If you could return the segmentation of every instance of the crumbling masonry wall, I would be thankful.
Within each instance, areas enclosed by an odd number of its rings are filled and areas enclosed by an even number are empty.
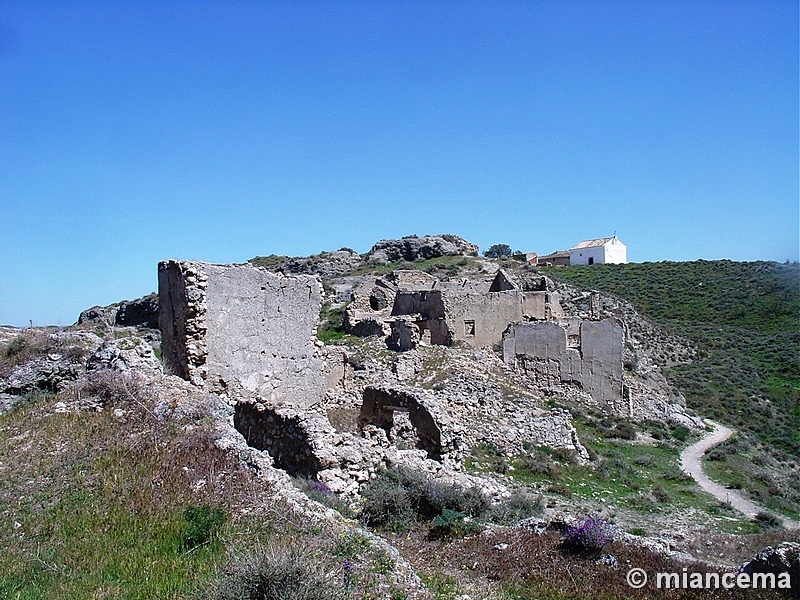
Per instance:
[[[196,384],[233,398],[259,398],[270,405],[287,404],[300,408],[310,406],[320,401],[324,393],[325,381],[323,359],[315,345],[315,333],[320,311],[322,289],[317,277],[302,275],[285,276],[247,265],[217,265],[205,263],[172,260],[159,263],[159,324],[162,334],[163,359],[168,370]]]
[[[367,425],[373,425],[384,429],[388,437],[394,424],[394,411],[408,412],[410,421],[416,432],[418,440],[418,447],[425,450],[431,459],[442,461],[445,455],[457,460],[459,458],[460,438],[446,412],[439,407],[434,398],[427,398],[410,390],[383,386],[367,386],[363,393],[363,401],[358,421],[360,429]]]
[[[523,311],[524,293],[519,291],[491,292],[455,294],[444,294],[445,320],[455,340],[462,340],[477,348],[499,344],[502,340],[503,333],[511,322],[523,320]]]
[[[158,319],[162,337],[161,343],[163,360],[167,371],[185,379],[198,386],[205,385],[207,373],[206,363],[207,353],[205,316],[206,312],[206,295],[207,277],[202,263],[170,260],[159,263],[158,268],[159,298],[159,312]]]
[[[302,419],[296,415],[285,415],[273,409],[249,403],[240,403],[235,406],[234,426],[243,436],[249,446],[268,452],[272,458],[276,467],[287,471],[290,475],[314,478],[321,469],[321,462],[314,452],[310,434],[303,425]]]
[[[599,321],[571,320],[561,324],[554,322],[520,322],[512,324],[504,335],[503,344],[503,358],[506,363],[519,365],[542,388],[556,391],[564,385],[574,385],[591,395],[593,402],[619,414],[630,414],[630,405],[623,392],[623,374],[624,326],[619,319],[610,318]]]

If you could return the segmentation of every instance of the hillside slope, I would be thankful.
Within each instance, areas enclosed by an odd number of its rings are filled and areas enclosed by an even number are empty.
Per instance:
[[[668,330],[694,341],[699,349],[694,361],[668,368],[665,373],[686,397],[688,406],[704,416],[713,418],[738,430],[740,434],[710,455],[709,473],[736,488],[745,488],[755,500],[773,502],[797,495],[797,490],[787,490],[766,473],[767,468],[797,472],[800,455],[800,265],[763,262],[736,262],[722,261],[671,262],[546,268],[540,269],[555,279],[583,289],[594,289],[628,300],[644,316]]]
[[[762,262],[697,261],[680,263],[670,262],[541,269],[555,278],[585,289],[595,289],[627,299],[646,317],[695,341],[701,350],[697,361],[672,369],[670,376],[686,395],[690,406],[702,414],[722,420],[738,428],[751,431],[761,439],[789,453],[800,455],[800,290],[800,267],[796,264],[782,264]]]

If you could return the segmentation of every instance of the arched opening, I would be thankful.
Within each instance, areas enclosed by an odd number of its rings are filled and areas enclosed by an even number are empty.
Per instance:
[[[432,416],[428,411],[413,395],[401,390],[367,387],[364,391],[362,405],[359,420],[359,428],[369,423],[385,430],[389,439],[401,438],[407,439],[403,432],[406,427],[407,420],[401,416],[395,423],[395,414],[407,413],[411,426],[416,433],[416,447],[427,451],[427,457],[441,462],[442,458],[441,432]]]
[[[300,423],[298,417],[289,417],[278,414],[275,410],[247,403],[236,404],[234,415],[234,426],[244,437],[248,445],[260,450],[266,450],[273,459],[275,467],[285,470],[289,475],[310,478],[315,478],[320,468],[320,464],[311,447],[307,433]]]

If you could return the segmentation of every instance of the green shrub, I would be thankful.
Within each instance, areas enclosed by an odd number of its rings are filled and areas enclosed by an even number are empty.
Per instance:
[[[370,549],[371,545],[369,539],[363,536],[354,533],[342,536],[335,545],[332,550],[332,554],[340,558],[349,559],[355,559]]]
[[[385,470],[375,479],[364,486],[361,493],[364,504],[362,513],[364,521],[369,525],[399,531],[409,528],[418,520],[430,520],[441,514],[445,509],[462,513],[471,517],[478,517],[488,509],[488,501],[478,488],[464,488],[455,484],[449,484],[429,478],[426,474],[403,468]]]
[[[683,425],[678,425],[672,428],[672,436],[679,441],[684,442],[688,439],[691,433],[690,429]]]
[[[481,526],[462,512],[450,510],[445,508],[441,513],[433,519],[432,526],[428,536],[432,539],[448,539],[456,537],[460,537],[480,530]]]
[[[653,487],[652,493],[653,497],[658,503],[663,504],[670,502],[671,498],[667,491],[659,484]]]
[[[635,441],[637,433],[632,424],[625,422],[621,423],[617,423],[609,433],[609,437]]]
[[[387,470],[365,485],[361,491],[363,503],[362,518],[367,525],[374,527],[380,527],[395,531],[402,531],[413,526],[416,520],[416,515],[407,491],[401,480],[397,470]]]
[[[345,306],[333,307],[330,302],[325,302],[321,308],[320,315],[320,322],[317,329],[317,338],[324,343],[328,343],[345,338],[347,335],[344,330],[344,318]]]
[[[199,507],[189,506],[184,510],[183,517],[185,524],[185,531],[183,535],[182,546],[184,550],[191,551],[212,541],[218,534],[221,527],[227,519],[225,511],[219,507],[212,507],[205,504]]]
[[[670,465],[662,472],[662,477],[667,480],[679,482],[687,482],[692,480],[692,477],[678,466],[676,465]]]
[[[512,525],[527,518],[543,515],[544,511],[544,498],[540,495],[534,495],[521,491],[515,491],[509,498],[498,504],[492,507],[488,513],[487,518],[490,522],[505,525]]]
[[[560,479],[562,476],[562,469],[553,460],[553,459],[542,452],[536,451],[535,453],[523,456],[517,460],[516,467],[519,471],[533,475],[543,475],[551,479]]]
[[[772,514],[765,511],[760,511],[754,516],[754,521],[762,527],[766,529],[778,529],[782,527],[782,521],[776,516]]]

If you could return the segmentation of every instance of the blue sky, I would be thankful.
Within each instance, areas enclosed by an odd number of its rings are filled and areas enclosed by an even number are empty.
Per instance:
[[[0,1],[0,324],[71,324],[85,307],[138,297],[156,289],[156,262],[168,257],[235,263],[266,254],[306,255],[347,246],[365,253],[378,238],[456,232],[485,249],[496,242],[543,254],[617,232],[633,261],[715,259],[798,260],[798,3],[771,1],[412,2],[113,2],[22,2]]]

